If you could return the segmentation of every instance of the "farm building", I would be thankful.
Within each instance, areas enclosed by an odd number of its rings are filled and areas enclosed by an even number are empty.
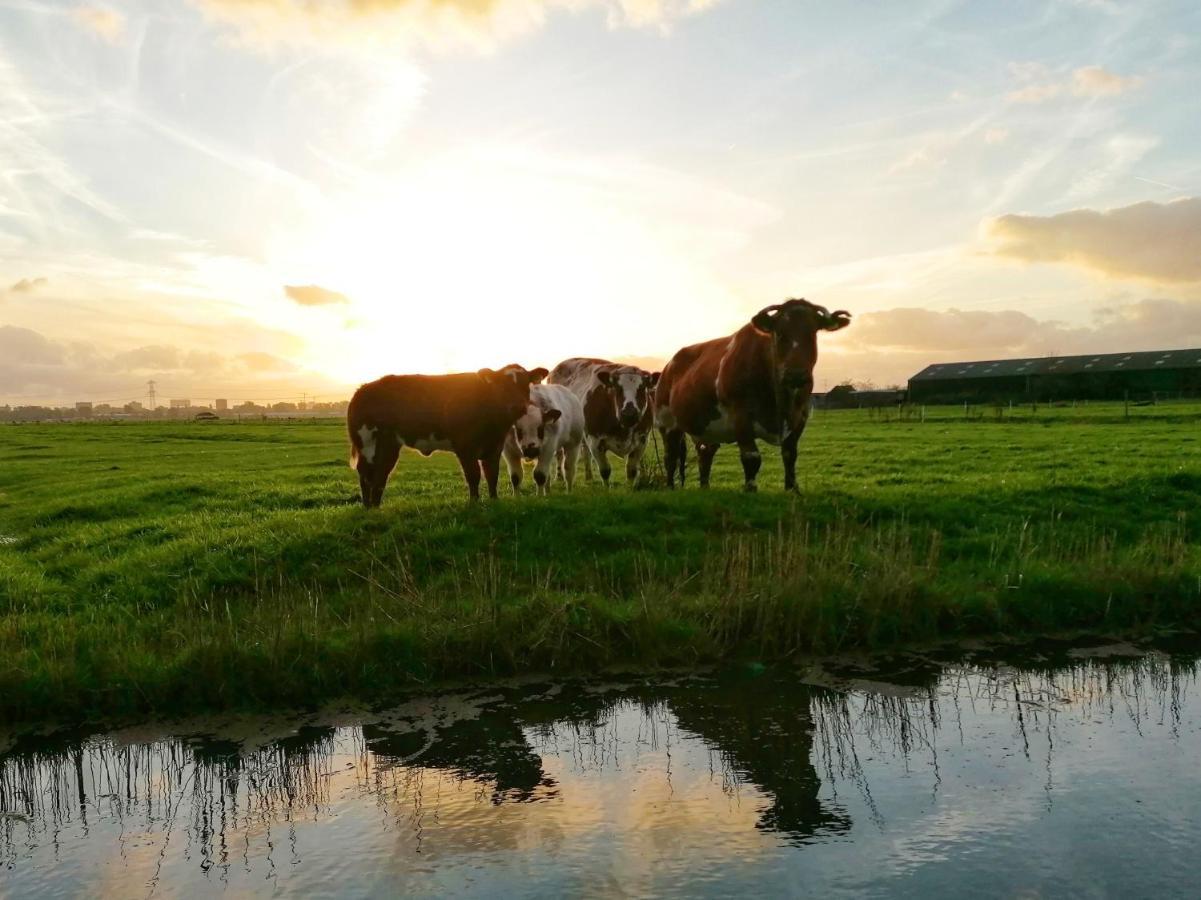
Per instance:
[[[915,402],[1051,401],[1056,400],[1141,398],[1156,396],[1201,396],[1201,349],[1193,349],[947,363],[931,364],[908,380],[909,400]]]

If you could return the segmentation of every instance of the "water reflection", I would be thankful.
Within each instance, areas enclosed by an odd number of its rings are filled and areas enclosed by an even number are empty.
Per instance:
[[[1190,700],[1197,654],[1187,646],[1147,651],[1125,645],[1081,651],[1051,645],[1013,658],[980,652],[968,660],[905,656],[885,661],[840,661],[796,672],[509,686],[419,698],[378,714],[294,722],[237,719],[176,727],[170,737],[140,732],[20,737],[0,759],[0,888],[116,896],[189,894],[215,882],[242,891],[373,895],[381,892],[498,894],[723,892],[751,884],[789,889],[800,875],[826,890],[916,895],[945,880],[951,860],[959,877],[981,877],[1010,893],[1056,885],[1076,889],[1101,871],[1076,871],[1063,858],[1105,866],[1108,838],[1071,840],[1053,865],[1031,865],[1031,854],[1049,854],[1065,825],[1122,814],[1147,817],[1161,848],[1201,837],[1187,810],[1201,801],[1197,731],[1201,711]],[[1174,871],[1160,862],[1157,877],[1170,893]]]

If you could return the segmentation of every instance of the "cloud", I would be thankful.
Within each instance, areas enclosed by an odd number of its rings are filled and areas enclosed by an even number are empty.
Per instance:
[[[720,0],[332,0],[316,3],[306,0],[193,0],[210,19],[231,27],[243,42],[268,47],[280,44],[323,46],[340,43],[419,43],[436,47],[472,46],[483,50],[503,40],[541,28],[550,11],[592,8],[604,11],[610,27],[666,27],[676,20],[699,13],[715,5]]]
[[[316,373],[304,369],[287,359],[264,352],[250,352],[232,355],[165,344],[147,345],[115,352],[84,342],[57,342],[32,329],[0,325],[0,402],[17,405],[49,401],[58,404],[84,399],[122,403],[132,399],[144,399],[147,378],[158,380],[159,397],[256,397],[260,400],[298,396],[303,392],[333,399],[349,396],[348,388]]]
[[[1031,85],[1012,91],[1006,95],[1006,99],[1014,103],[1037,104],[1058,96],[1063,93],[1063,86],[1056,83],[1044,83],[1046,84]]]
[[[236,358],[247,371],[256,373],[269,372],[291,372],[297,370],[297,366],[290,361],[268,353],[255,351],[241,354]]]
[[[901,383],[927,365],[942,362],[1201,347],[1201,304],[1163,298],[1151,298],[1097,310],[1089,324],[1077,325],[1036,318],[1018,310],[934,310],[911,307],[863,313],[840,336],[818,363],[821,382],[830,385],[845,379],[859,380],[868,379],[880,384]]]
[[[20,279],[9,287],[8,291],[14,293],[32,293],[44,287],[48,284],[48,279],[44,277],[36,277],[31,279],[27,278]]]
[[[1031,262],[1063,262],[1094,270],[1110,276],[1172,283],[1201,281],[1201,198],[1192,197],[1164,203],[1145,202],[1106,211],[1081,209],[1050,216],[1004,215],[985,224],[985,235],[994,242],[994,252],[999,255]]]
[[[64,349],[34,330],[12,326],[0,326],[0,359],[11,365],[47,366],[60,365],[64,360],[66,355]]]
[[[1136,302],[1097,310],[1090,325],[1075,326],[1052,320],[1040,320],[1018,310],[985,311],[981,310],[902,308],[865,313],[857,317],[853,329],[848,329],[843,344],[850,350],[890,351],[948,355],[956,357],[1028,356],[1201,346],[1201,304],[1162,298],[1148,298]]]
[[[904,157],[891,165],[888,170],[889,175],[899,174],[914,169],[932,167],[940,167],[946,164],[947,159],[929,146],[924,146],[914,150]]]
[[[1146,80],[1141,76],[1122,76],[1108,71],[1101,66],[1093,65],[1077,68],[1065,79],[1054,76],[1050,69],[1040,63],[1014,63],[1009,65],[1012,73],[1022,85],[1006,95],[1006,99],[1013,103],[1038,104],[1061,96],[1094,97],[1114,97],[1140,87]]]
[[[296,286],[286,285],[284,289],[286,295],[296,303],[303,306],[316,306],[340,304],[349,304],[349,298],[343,294],[317,285]]]
[[[1099,66],[1089,66],[1076,69],[1073,73],[1071,85],[1072,93],[1078,96],[1114,96],[1141,86],[1145,79],[1139,76],[1125,77],[1107,71]]]
[[[108,7],[94,6],[79,6],[71,10],[71,15],[76,24],[89,30],[109,43],[116,43],[120,41],[124,33],[125,25],[125,18],[121,13]]]
[[[114,367],[126,371],[161,371],[182,368],[182,354],[178,348],[166,345],[149,345],[116,354],[112,359]]]
[[[1003,143],[1009,138],[1010,134],[1009,130],[1003,127],[996,127],[985,130],[984,139],[985,143],[991,145]]]

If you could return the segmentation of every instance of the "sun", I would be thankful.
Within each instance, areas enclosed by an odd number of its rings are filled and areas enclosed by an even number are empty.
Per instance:
[[[678,348],[682,329],[676,301],[692,297],[698,320],[729,305],[729,298],[691,261],[642,219],[624,212],[602,190],[506,161],[474,155],[447,160],[404,177],[364,185],[287,242],[275,263],[292,281],[325,285],[352,298],[349,307],[330,310],[312,335],[312,366],[350,384],[388,373],[464,371],[516,362],[550,367],[568,355],[669,356]]]

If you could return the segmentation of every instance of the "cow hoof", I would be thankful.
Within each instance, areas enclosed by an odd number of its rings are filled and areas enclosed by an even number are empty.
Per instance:
[[[753,493],[757,492],[758,488],[756,483],[752,482],[747,482],[744,486],[744,491],[748,493]]]

